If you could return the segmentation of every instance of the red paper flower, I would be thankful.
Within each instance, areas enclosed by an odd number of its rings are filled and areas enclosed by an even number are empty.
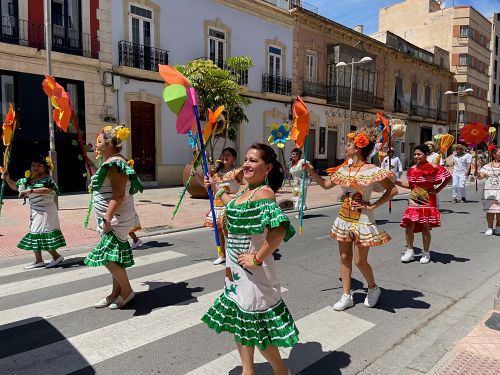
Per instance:
[[[489,138],[488,128],[480,123],[469,123],[465,127],[461,129],[461,138],[467,145],[471,147],[475,147],[483,142],[488,142]]]

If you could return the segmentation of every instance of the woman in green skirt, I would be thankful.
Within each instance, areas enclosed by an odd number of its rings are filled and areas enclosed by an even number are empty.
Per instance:
[[[60,225],[57,207],[55,203],[55,196],[59,194],[59,190],[56,184],[49,174],[53,167],[53,161],[48,157],[44,157],[40,156],[32,161],[30,170],[25,171],[25,177],[20,179],[16,182],[11,179],[7,173],[2,174],[2,179],[5,179],[10,188],[19,192],[19,198],[29,199],[30,207],[30,231],[22,238],[17,247],[24,250],[33,251],[35,256],[35,262],[25,267],[25,269],[32,269],[44,267],[49,268],[56,266],[65,259],[56,250],[67,245],[60,229]],[[53,259],[47,264],[43,261],[42,251],[49,252]]]
[[[247,152],[243,166],[243,177],[249,183],[233,200],[222,188],[215,193],[226,205],[226,226],[228,234],[226,245],[226,274],[224,291],[207,313],[202,317],[202,321],[218,333],[225,331],[233,334],[241,358],[244,375],[254,374],[254,349],[258,348],[271,365],[276,375],[287,375],[289,372],[281,358],[278,347],[290,347],[298,342],[298,332],[291,315],[281,296],[281,286],[277,276],[277,264],[272,255],[282,241],[288,241],[295,233],[288,218],[275,202],[275,192],[281,187],[284,173],[273,149],[266,144],[253,144]],[[215,187],[214,181],[210,179],[205,182],[207,188],[211,185]]]
[[[134,227],[136,214],[132,195],[143,189],[142,185],[133,168],[128,165],[126,159],[120,154],[122,143],[129,135],[129,129],[122,126],[113,127],[108,125],[99,134],[96,141],[96,150],[102,158],[102,164],[92,177],[91,184],[94,211],[97,223],[97,230],[101,237],[100,242],[83,262],[89,266],[104,266],[112,273],[113,284],[111,293],[93,306],[97,308],[111,307],[109,309],[120,309],[130,302],[135,295],[132,289],[125,269],[134,264],[132,252],[127,238],[129,231]]]

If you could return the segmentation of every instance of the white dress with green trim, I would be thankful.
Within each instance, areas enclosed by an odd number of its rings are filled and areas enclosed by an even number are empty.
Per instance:
[[[226,207],[226,223],[228,231],[228,236],[226,242],[226,269],[225,286],[223,294],[217,298],[214,304],[202,318],[207,325],[218,333],[225,331],[235,334],[235,340],[243,345],[256,346],[263,350],[270,345],[281,347],[290,347],[298,342],[298,330],[289,311],[282,298],[281,291],[281,286],[277,276],[277,267],[276,262],[272,256],[265,259],[261,267],[245,270],[237,262],[238,255],[247,253],[256,254],[266,239],[268,228],[275,228],[283,224],[286,231],[284,241],[287,241],[296,233],[288,218],[273,200],[266,200],[249,201],[236,205],[234,198]]]
[[[29,233],[24,236],[18,244],[17,247],[24,250],[39,251],[51,251],[67,245],[60,229],[60,225],[57,207],[55,203],[55,196],[59,194],[59,190],[53,179],[49,175],[33,182],[26,178],[19,179],[16,183],[18,191],[42,188],[51,188],[50,194],[43,194],[31,193],[27,195],[30,205],[30,218]]]
[[[88,255],[84,261],[85,264],[92,267],[105,265],[111,262],[115,262],[119,264],[124,268],[130,267],[134,264],[132,252],[127,237],[129,232],[135,225],[137,216],[132,195],[143,190],[142,184],[135,172],[123,159],[114,159],[102,165],[92,177],[91,183],[92,189],[94,211],[97,223],[97,231],[101,237],[101,241],[92,252]],[[113,194],[111,182],[107,174],[110,167],[116,167],[119,173],[125,173],[128,177],[125,192],[125,196],[121,205],[110,222],[112,228],[112,232],[106,233],[103,230],[103,218],[106,212]]]

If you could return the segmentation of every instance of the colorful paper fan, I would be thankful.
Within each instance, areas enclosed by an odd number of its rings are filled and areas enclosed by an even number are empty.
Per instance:
[[[286,141],[290,139],[290,124],[286,122],[282,124],[273,123],[271,126],[271,134],[267,141],[271,144],[275,145],[280,148],[285,148]]]
[[[53,119],[55,123],[59,128],[65,132],[67,132],[71,115],[71,110],[70,99],[68,94],[61,85],[59,85],[53,77],[49,75],[45,75],[45,78],[42,82],[42,87],[44,92],[49,98],[52,105],[54,109],[53,114]]]
[[[304,144],[309,131],[309,112],[306,105],[300,97],[297,97],[293,102],[292,108],[293,118],[293,125],[290,137],[291,140],[295,141],[297,148],[303,148]]]
[[[444,155],[448,150],[450,148],[454,141],[454,136],[450,134],[443,134],[439,139],[439,145],[440,153]]]
[[[213,134],[214,135],[222,130],[221,129],[217,129],[217,125],[222,114],[225,108],[224,106],[219,106],[214,112],[210,109],[208,109],[208,120],[203,131],[203,136],[205,144],[209,138],[212,136],[212,132]]]
[[[172,66],[159,64],[159,71],[160,75],[164,80],[166,85],[163,91],[163,98],[170,109],[177,117],[176,124],[177,134],[187,134],[189,130],[196,131],[196,119],[193,110],[193,105],[196,104],[196,95],[188,79],[186,78]]]
[[[494,141],[497,129],[495,128],[497,127],[491,127],[488,129],[489,139],[490,137],[489,142],[492,143]]]
[[[470,123],[463,127],[460,132],[461,138],[467,145],[471,147],[475,147],[483,142],[488,142],[489,138],[488,128],[486,128],[483,124],[479,123]]]
[[[375,124],[380,134],[379,138],[378,143],[381,143],[383,147],[383,145],[388,142],[389,132],[389,120],[380,112],[378,112],[375,120]]]
[[[2,126],[3,133],[2,134],[2,138],[4,146],[6,146],[10,145],[12,139],[12,135],[14,131],[16,121],[15,116],[15,112],[12,104],[10,102],[8,112],[6,116],[5,121]]]

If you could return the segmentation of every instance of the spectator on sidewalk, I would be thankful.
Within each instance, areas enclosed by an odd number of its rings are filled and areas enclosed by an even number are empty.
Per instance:
[[[399,157],[395,156],[394,155],[394,149],[390,147],[387,151],[387,155],[383,160],[381,164],[381,168],[384,169],[392,171],[396,176],[398,180],[401,176],[403,171],[403,167]],[[389,163],[390,160],[390,165]]]
[[[342,204],[338,216],[333,224],[330,236],[339,242],[340,266],[343,288],[343,294],[340,299],[333,307],[338,312],[354,306],[351,287],[352,264],[353,254],[357,266],[367,281],[368,291],[363,305],[372,308],[378,303],[381,291],[375,281],[372,268],[368,262],[369,247],[382,245],[391,239],[387,233],[378,229],[374,215],[374,210],[388,201],[393,195],[397,194],[397,190],[391,180],[395,177],[392,172],[367,163],[367,159],[371,153],[378,137],[377,130],[370,128],[364,128],[347,135],[348,142],[345,147],[345,162],[333,170],[329,179],[324,179],[318,175],[310,164],[306,163],[304,167],[310,176],[324,189],[329,189],[337,185],[341,186],[343,191]],[[370,199],[374,190],[380,188],[384,193],[375,203],[370,203]]]
[[[464,145],[460,144],[456,144],[453,146],[455,153],[452,158],[453,172],[452,176],[453,178],[452,187],[453,185],[453,203],[456,203],[460,200],[466,203],[466,193],[465,186],[467,178],[470,174],[471,169],[472,157],[470,154],[465,152],[466,149]]]
[[[10,188],[19,192],[19,198],[29,199],[30,207],[30,220],[29,233],[22,238],[17,247],[24,250],[33,251],[35,256],[35,262],[25,267],[25,269],[33,269],[42,267],[50,268],[55,266],[63,261],[64,257],[55,250],[66,245],[65,239],[60,229],[60,224],[57,207],[55,201],[55,197],[60,193],[57,185],[50,175],[50,171],[52,171],[54,166],[52,160],[48,157],[41,156],[32,160],[31,166],[30,170],[25,172],[25,178],[22,178],[15,182],[10,178],[7,172],[2,174],[2,179],[6,181]],[[43,261],[42,251],[49,252],[53,259],[47,264]]]
[[[428,146],[430,154],[427,157],[427,161],[431,164],[436,165],[434,166],[441,165],[441,160],[440,154],[436,152],[437,148],[436,142],[430,141],[423,143]]]
[[[415,147],[414,151],[415,165],[410,168],[407,173],[407,182],[399,181],[394,182],[396,185],[411,190],[408,201],[408,206],[403,215],[400,225],[406,229],[406,249],[404,254],[401,258],[402,262],[411,262],[414,258],[414,234],[421,232],[423,243],[423,252],[419,262],[425,264],[429,263],[430,259],[431,228],[441,226],[440,213],[438,208],[436,199],[437,195],[449,182],[452,178],[447,169],[441,166],[436,166],[428,162],[428,157],[430,152],[428,146],[424,144]]]
[[[483,211],[486,212],[486,216],[488,227],[484,234],[489,237],[493,234],[500,235],[500,147],[496,146],[493,152],[494,160],[481,168],[480,171],[475,171],[475,175],[478,180],[486,179],[483,190]],[[496,218],[496,227],[494,226],[495,216]]]
[[[238,192],[243,182],[243,172],[241,168],[236,168],[234,164],[237,156],[236,150],[230,147],[226,147],[222,151],[220,158],[215,168],[211,173],[211,177],[216,183],[216,189],[212,190],[214,194],[222,188],[224,188],[230,196],[234,197]],[[214,209],[217,222],[217,227],[220,243],[220,251],[217,258],[212,264],[217,265],[224,263],[226,261],[225,246],[225,240],[223,228],[223,225],[225,213],[225,205],[220,198],[214,197]],[[207,227],[213,228],[212,212],[209,211],[204,222],[204,226]],[[204,181],[202,177],[198,175],[201,184],[203,185]]]
[[[102,164],[93,176],[91,182],[94,211],[97,223],[97,230],[102,239],[83,262],[90,267],[105,266],[112,275],[113,282],[111,294],[94,305],[95,308],[103,308],[108,306],[112,309],[120,309],[127,305],[135,296],[125,269],[134,265],[132,250],[127,239],[130,229],[134,226],[136,214],[132,195],[143,190],[143,186],[134,170],[127,163],[125,157],[120,154],[122,147],[122,142],[127,139],[130,131],[122,126],[107,126],[101,130],[97,138],[96,147],[103,160]]]
[[[300,205],[302,198],[302,189],[303,175],[304,173],[303,168],[304,160],[302,157],[302,150],[298,148],[294,148],[291,153],[292,160],[292,164],[289,171],[292,176],[293,180],[292,191],[292,199],[294,203],[294,210],[300,211]],[[306,203],[307,191],[307,180],[304,189],[304,205],[303,210],[307,209]],[[298,215],[295,216],[298,218]]]

